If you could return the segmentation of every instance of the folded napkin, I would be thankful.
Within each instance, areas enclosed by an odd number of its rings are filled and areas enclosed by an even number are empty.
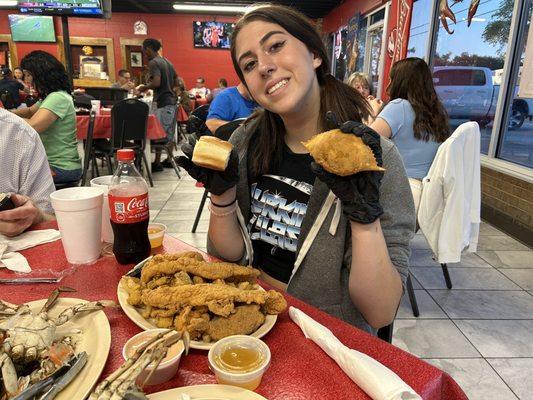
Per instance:
[[[24,256],[16,252],[42,244],[54,241],[60,238],[60,234],[58,230],[50,229],[45,230],[27,231],[15,237],[10,238],[0,234],[0,267],[4,266],[9,269],[16,272],[28,273],[31,272],[31,268]]]
[[[330,330],[317,322],[300,310],[294,307],[289,307],[289,316],[302,330],[305,336],[313,341],[326,352],[355,383],[368,395],[375,400],[399,400],[422,399],[414,390],[392,371],[377,361],[365,354],[349,348],[342,344],[333,334]]]

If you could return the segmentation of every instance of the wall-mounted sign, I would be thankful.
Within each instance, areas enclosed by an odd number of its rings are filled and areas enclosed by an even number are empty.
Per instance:
[[[137,35],[147,35],[148,33],[148,28],[146,22],[140,20],[135,22],[133,27],[134,29],[134,34]]]

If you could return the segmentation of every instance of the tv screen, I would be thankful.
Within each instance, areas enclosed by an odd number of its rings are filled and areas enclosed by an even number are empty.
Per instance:
[[[230,38],[234,27],[233,23],[216,22],[194,21],[193,25],[194,47],[199,48],[205,48],[230,49]]]
[[[23,13],[49,15],[61,15],[84,16],[96,16],[98,17],[103,15],[102,2],[101,0],[75,0],[71,1],[67,0],[45,1],[33,1],[19,0],[18,3],[19,11]]]
[[[19,15],[13,14],[8,16],[11,30],[12,37],[13,41],[20,42],[56,42],[55,31],[54,26],[53,17],[49,16]]]

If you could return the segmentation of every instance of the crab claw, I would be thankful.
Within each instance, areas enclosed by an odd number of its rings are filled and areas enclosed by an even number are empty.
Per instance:
[[[59,296],[61,292],[75,292],[76,290],[72,288],[66,287],[58,287],[51,293],[47,301],[44,305],[39,313],[47,312],[54,303],[55,303]]]
[[[472,20],[476,13],[479,5],[480,4],[480,0],[472,0],[468,11],[467,24],[468,28],[471,24]]]
[[[439,5],[439,13],[441,22],[444,28],[449,34],[453,34],[455,32],[451,30],[450,31],[446,18],[448,18],[455,23],[456,23],[456,19],[455,15],[450,8],[448,4],[447,0],[440,0]]]

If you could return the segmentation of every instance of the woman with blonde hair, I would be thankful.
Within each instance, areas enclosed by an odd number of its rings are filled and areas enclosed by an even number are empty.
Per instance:
[[[268,5],[252,9],[236,23],[231,40],[231,56],[237,75],[261,108],[234,132],[230,140],[234,146],[227,168],[221,172],[192,164],[193,145],[184,145],[178,162],[211,193],[210,216],[207,249],[210,254],[229,261],[249,264],[260,269],[262,280],[354,325],[373,333],[392,322],[399,305],[407,272],[410,239],[414,231],[414,209],[406,175],[399,154],[390,141],[383,139],[360,121],[369,115],[368,104],[356,90],[331,76],[327,52],[313,23],[291,7]],[[315,163],[302,142],[330,128],[332,111],[344,123],[339,127],[345,134],[358,136],[371,148],[378,162],[387,172],[363,172],[345,177],[330,174]]]
[[[383,102],[380,100],[375,98],[373,94],[373,88],[368,76],[366,74],[358,72],[354,72],[345,80],[346,84],[355,89],[366,99],[370,106],[372,111],[370,120],[365,121],[369,124],[372,123],[377,114],[378,114],[383,106]]]

